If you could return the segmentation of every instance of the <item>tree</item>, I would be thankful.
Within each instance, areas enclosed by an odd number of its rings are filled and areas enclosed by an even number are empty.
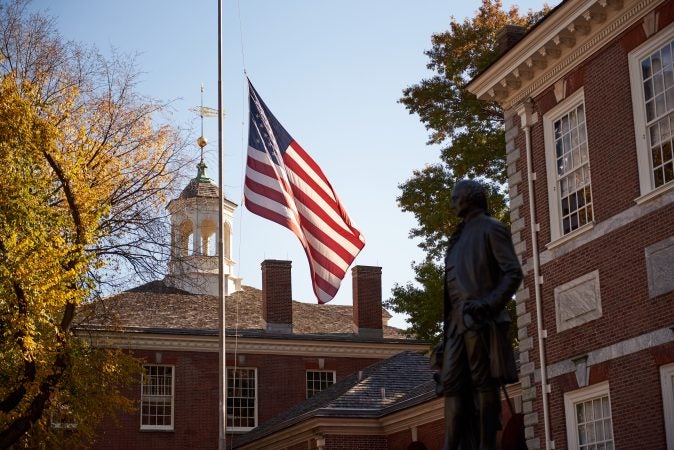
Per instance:
[[[430,60],[427,66],[437,74],[403,90],[403,96],[399,101],[412,113],[417,114],[430,132],[429,144],[441,144],[440,162],[414,171],[410,179],[399,185],[401,193],[397,200],[401,210],[413,213],[418,225],[410,231],[410,238],[421,238],[420,246],[426,253],[425,261],[411,264],[416,274],[416,283],[394,286],[391,298],[386,301],[386,306],[398,313],[409,314],[410,333],[416,337],[436,341],[440,338],[442,327],[442,284],[443,275],[442,258],[449,238],[459,221],[450,209],[450,195],[456,181],[465,178],[479,178],[488,189],[491,213],[500,220],[509,222],[505,184],[507,180],[506,169],[503,112],[498,103],[479,100],[466,89],[466,84],[498,57],[497,32],[509,23],[529,27],[538,21],[546,11],[521,14],[516,6],[503,10],[500,0],[483,0],[474,18],[459,22],[452,19],[449,31],[431,36],[432,48],[426,52]]]
[[[72,445],[91,435],[98,420],[117,409],[133,407],[121,393],[125,386],[138,379],[140,367],[133,358],[117,351],[92,347],[72,331],[80,305],[99,296],[102,268],[122,265],[141,274],[157,266],[156,261],[147,262],[148,256],[161,260],[165,253],[165,226],[161,218],[165,197],[184,162],[185,143],[175,127],[154,124],[166,106],[134,92],[137,73],[132,62],[116,54],[108,60],[94,50],[61,41],[50,19],[40,14],[28,14],[26,0],[0,0],[0,193],[0,420],[0,449],[13,445],[36,446]],[[54,425],[60,418],[78,427],[65,433]]]

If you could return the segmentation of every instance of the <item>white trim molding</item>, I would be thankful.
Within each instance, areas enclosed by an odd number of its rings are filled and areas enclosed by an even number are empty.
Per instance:
[[[429,351],[429,345],[423,342],[415,341],[407,343],[401,340],[389,342],[322,340],[313,340],[308,335],[306,339],[278,339],[247,337],[227,338],[225,351],[249,354],[288,355],[307,357],[339,357],[384,359],[404,351],[410,351],[424,353]],[[141,350],[207,352],[218,353],[218,336],[180,335],[157,333],[100,331],[79,331],[78,336],[89,341],[93,346]]]
[[[566,0],[502,57],[469,83],[468,89],[479,98],[499,102],[504,109],[509,109],[530,97],[536,96],[550,85],[564,76],[624,31],[641,20],[647,14],[661,4],[665,0]],[[522,77],[520,73],[528,73],[529,77]]]
[[[619,358],[644,350],[657,347],[674,341],[674,329],[670,328],[661,328],[638,336],[621,341],[599,348],[587,352],[587,357],[586,364],[590,366]],[[578,358],[573,357],[546,366],[549,379],[569,373],[574,373],[577,368],[574,362]],[[535,382],[540,382],[539,378]]]

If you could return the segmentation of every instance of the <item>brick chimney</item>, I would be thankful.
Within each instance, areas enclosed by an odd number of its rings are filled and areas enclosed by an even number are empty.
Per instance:
[[[354,331],[361,337],[374,338],[383,338],[382,315],[382,306],[381,267],[369,266],[354,266],[352,270],[353,310]]]
[[[496,37],[500,56],[504,54],[518,43],[526,33],[526,28],[522,26],[511,24],[509,24],[500,29],[497,33]]]
[[[262,316],[266,331],[271,332],[288,334],[292,333],[292,301],[291,278],[291,261],[273,260],[266,260],[261,263],[262,277]]]

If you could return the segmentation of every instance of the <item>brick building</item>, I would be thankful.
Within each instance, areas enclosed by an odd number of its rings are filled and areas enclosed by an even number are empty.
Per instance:
[[[674,449],[674,134],[674,0],[565,0],[505,52],[468,86],[479,98],[497,101],[505,111],[507,160],[513,238],[527,276],[517,296],[524,420],[529,449]]]
[[[100,345],[124,348],[144,360],[145,374],[130,394],[139,406],[137,413],[120,416],[120,427],[106,422],[99,431],[93,448],[102,449],[142,448],[183,449],[215,449],[218,445],[218,406],[219,354],[217,279],[217,260],[214,243],[217,219],[218,188],[205,176],[204,167],[200,166],[198,176],[189,183],[178,198],[169,203],[172,227],[172,253],[167,276],[162,280],[151,282],[87,306],[80,315],[84,319],[78,326],[78,335]],[[280,413],[368,366],[402,352],[426,352],[429,344],[406,338],[400,330],[386,325],[390,316],[381,305],[381,271],[379,267],[357,266],[353,268],[353,306],[308,304],[291,300],[291,262],[271,260],[262,262],[262,290],[244,286],[234,274],[234,263],[229,254],[234,203],[225,200],[225,271],[229,293],[226,299],[227,438],[230,443]]]

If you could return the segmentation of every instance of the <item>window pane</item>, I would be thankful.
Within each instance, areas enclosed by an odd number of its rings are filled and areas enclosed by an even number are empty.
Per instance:
[[[658,122],[660,135],[660,141],[665,141],[669,140],[672,135],[671,131],[670,130],[669,121],[668,117],[665,117]]]
[[[644,82],[644,96],[645,100],[650,100],[653,96],[653,87],[652,80],[648,80]]]
[[[652,71],[655,76],[662,70],[662,63],[659,51],[655,51],[651,56]]]
[[[605,438],[608,440],[613,440],[612,429],[611,419],[606,419],[605,421],[604,419],[604,426]]]
[[[583,410],[583,405],[584,404],[580,403],[576,405],[576,414],[577,422],[580,424],[585,422]]]
[[[650,58],[646,57],[642,62],[642,75],[643,79],[648,79],[651,75],[651,69]]]
[[[655,187],[658,187],[664,184],[664,173],[663,168],[659,167],[654,170],[654,175]]]
[[[588,441],[586,433],[586,429],[585,425],[579,425],[578,429],[579,433],[578,434],[579,440],[579,444],[583,445],[587,443]]]
[[[672,57],[671,48],[669,44],[667,44],[661,49],[661,53],[662,63],[664,67],[671,66],[672,64]]]
[[[578,125],[583,124],[583,129],[584,127],[585,120],[584,109],[584,104],[580,104],[576,109],[577,115]]]
[[[670,111],[674,110],[674,87],[673,87],[669,87],[665,93],[665,102],[667,106],[667,111]],[[669,74],[672,78],[671,85],[673,85],[674,86],[674,72],[670,72]]]
[[[656,117],[660,117],[666,113],[665,104],[665,97],[664,93],[656,95],[655,100],[655,111]]]
[[[651,122],[655,117],[655,101],[652,99],[646,102],[646,110],[647,122]]]
[[[674,166],[671,160],[670,162],[664,165],[664,182],[666,183],[671,181],[674,180]]]
[[[562,124],[562,133],[566,135],[569,131],[569,121],[568,116],[564,116],[561,120]],[[565,148],[569,146],[565,145]]]
[[[660,138],[659,125],[656,123],[649,127],[649,133],[650,141],[651,145],[657,145],[659,142]]]
[[[656,146],[652,148],[652,163],[654,167],[658,167],[662,164],[662,160],[661,149],[659,146]]]

